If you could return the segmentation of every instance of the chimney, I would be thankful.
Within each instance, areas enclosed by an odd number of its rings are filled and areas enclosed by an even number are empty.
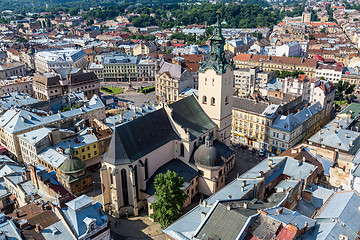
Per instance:
[[[246,182],[247,181],[243,181],[242,184],[241,191],[244,191],[245,190]]]
[[[24,116],[20,116],[21,119],[24,123],[25,121],[25,120]]]
[[[203,212],[201,212],[201,220],[202,220],[206,217],[207,213]]]
[[[302,160],[298,160],[297,165],[298,166],[300,166],[302,164]]]
[[[306,161],[305,157],[302,157],[302,161],[305,162],[306,162]]]
[[[348,133],[345,133],[345,137],[348,138]]]
[[[269,162],[268,164],[271,168],[273,164],[273,159],[269,159]]]
[[[231,204],[229,204],[231,203],[227,204],[227,210],[229,210],[230,212],[231,208]]]
[[[232,195],[228,195],[228,199],[231,199],[232,197]]]
[[[49,132],[48,135],[51,147],[54,147],[53,137],[52,136],[52,132]]]
[[[248,204],[245,200],[243,207],[245,209],[249,208],[248,207]]]
[[[58,116],[61,118],[62,117],[61,112],[58,112]]]
[[[283,212],[283,208],[282,207],[278,209],[277,210],[277,214],[281,214]]]

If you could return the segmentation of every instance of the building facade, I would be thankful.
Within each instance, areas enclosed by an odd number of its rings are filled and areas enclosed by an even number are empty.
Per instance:
[[[36,71],[43,73],[49,72],[53,69],[64,68],[86,68],[87,64],[86,53],[81,49],[63,49],[61,50],[51,50],[41,51],[36,52],[35,57],[35,63]]]
[[[188,88],[194,88],[194,79],[191,73],[183,68],[181,65],[167,62],[162,60],[159,65],[159,70],[156,76],[155,90],[156,92],[156,102],[158,103],[162,101],[169,103],[175,102],[175,101],[179,100],[179,96],[181,92]]]

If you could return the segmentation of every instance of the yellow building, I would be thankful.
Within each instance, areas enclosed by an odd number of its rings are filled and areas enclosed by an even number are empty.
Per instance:
[[[240,143],[258,149],[268,149],[269,145],[269,139],[270,127],[273,121],[276,116],[277,112],[279,106],[265,102],[259,102],[252,99],[236,97],[234,97],[232,119],[232,142],[236,144],[236,143]]]

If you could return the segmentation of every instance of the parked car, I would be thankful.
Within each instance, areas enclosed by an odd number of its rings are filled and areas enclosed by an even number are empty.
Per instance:
[[[262,149],[260,149],[259,152],[259,156],[264,156],[265,155],[265,151]]]

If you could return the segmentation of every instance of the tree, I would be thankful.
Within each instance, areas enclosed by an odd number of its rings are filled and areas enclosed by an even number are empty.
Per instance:
[[[72,16],[74,16],[78,14],[78,9],[76,8],[71,8],[68,13],[69,14]]]
[[[309,38],[308,36],[309,40],[315,40],[316,39],[314,35],[310,34],[309,33]]]
[[[321,75],[320,80],[324,80],[326,79],[322,76]]]
[[[322,29],[321,27],[320,33],[326,33],[326,28],[324,26]]]
[[[354,92],[355,86],[354,84],[350,84],[349,82],[340,80],[335,85],[336,89],[335,96],[335,100],[339,101],[341,102],[342,100],[349,99],[348,97]]]
[[[160,173],[155,177],[154,185],[156,190],[155,194],[156,198],[156,202],[151,205],[151,208],[154,209],[154,213],[150,215],[154,220],[160,223],[163,228],[168,226],[182,215],[182,207],[187,197],[181,189],[182,185],[183,187],[184,179],[178,176],[175,172],[168,170],[166,174]]]
[[[21,23],[19,23],[19,25],[18,23],[16,27],[19,29],[25,28],[23,27],[25,26]]]

